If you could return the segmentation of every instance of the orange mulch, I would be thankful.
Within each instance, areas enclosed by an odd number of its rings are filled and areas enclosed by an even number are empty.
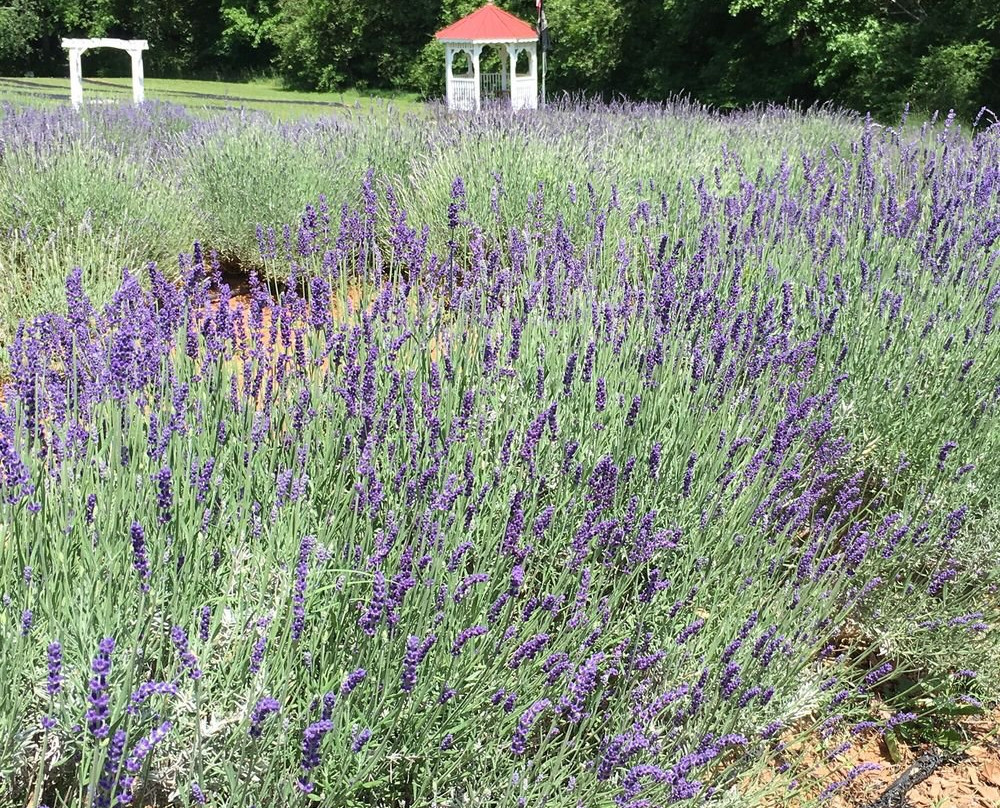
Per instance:
[[[855,741],[853,746],[833,761],[826,760],[827,749],[804,749],[805,742],[799,741],[794,744],[800,763],[785,778],[798,775],[801,786],[792,791],[771,772],[762,773],[744,786],[744,793],[763,808],[794,808],[815,804],[823,789],[832,783],[845,779],[851,770],[866,764],[877,764],[880,768],[863,772],[850,783],[830,796],[821,804],[833,808],[865,808],[878,799],[885,791],[926,749],[912,749],[899,745],[899,762],[893,762],[883,739],[876,732]],[[1000,808],[1000,709],[987,716],[962,720],[962,726],[971,744],[961,753],[948,758],[926,779],[907,792],[905,806],[909,808]],[[835,748],[844,738],[826,741],[827,748]]]

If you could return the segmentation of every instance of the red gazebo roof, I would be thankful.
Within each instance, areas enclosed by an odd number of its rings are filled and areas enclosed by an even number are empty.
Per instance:
[[[435,36],[437,40],[458,41],[506,41],[537,40],[538,36],[534,27],[508,12],[497,7],[491,1],[474,12],[437,32]]]

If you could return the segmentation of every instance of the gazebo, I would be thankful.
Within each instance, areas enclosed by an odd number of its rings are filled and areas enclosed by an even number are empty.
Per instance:
[[[450,110],[478,111],[486,99],[508,99],[512,109],[536,109],[538,105],[538,65],[537,46],[539,37],[533,26],[495,6],[492,0],[481,8],[441,30],[434,36],[445,45],[447,103]],[[494,47],[500,56],[500,70],[496,73],[481,73],[480,60],[484,47]],[[454,75],[454,60],[461,52],[467,55],[468,69],[464,75]],[[517,73],[518,57],[523,51],[527,56],[527,72]]]

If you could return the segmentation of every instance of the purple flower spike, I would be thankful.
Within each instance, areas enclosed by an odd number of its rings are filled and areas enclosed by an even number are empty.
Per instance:
[[[57,640],[48,645],[47,656],[48,676],[46,690],[49,695],[53,696],[59,693],[61,689],[62,679],[62,650],[61,645]]]
[[[143,527],[137,522],[133,522],[131,526],[130,532],[133,551],[133,565],[140,579],[140,587],[143,592],[149,592],[149,587],[150,569]]]
[[[650,474],[653,479],[657,478],[662,455],[662,444],[658,442],[651,447],[649,462],[649,468]]]
[[[107,679],[111,670],[111,656],[115,647],[114,638],[106,637],[99,644],[98,653],[92,661],[91,669],[94,675],[89,682],[89,690],[88,699],[90,706],[85,717],[88,729],[95,738],[102,739],[108,735],[109,729],[107,723],[109,712],[108,708],[109,700],[107,693],[108,684]]]
[[[367,609],[359,620],[359,625],[368,637],[374,636],[376,628],[387,608],[388,592],[386,579],[383,572],[378,571],[374,574],[372,598]]]
[[[261,636],[256,641],[252,650],[249,666],[250,673],[254,674],[260,671],[267,645],[267,636]]]
[[[518,669],[523,662],[531,660],[542,650],[549,640],[549,635],[544,633],[540,633],[529,639],[515,650],[507,666],[512,670]]]
[[[359,753],[370,740],[372,736],[371,730],[367,728],[360,730],[352,739],[351,750],[354,754]]]
[[[632,428],[635,424],[638,416],[642,401],[641,396],[637,395],[633,397],[628,413],[626,414],[625,424],[626,428]]]
[[[171,507],[173,503],[172,478],[172,470],[168,467],[164,466],[152,477],[157,486],[157,507],[159,512],[158,521],[162,524],[166,524],[170,522],[171,518]]]
[[[122,778],[118,800],[119,804],[128,804],[131,799],[131,792],[140,771],[146,758],[153,750],[166,736],[172,727],[172,722],[164,721],[147,736],[141,739],[136,745],[125,763],[126,776]]]
[[[460,633],[454,642],[451,651],[452,656],[457,657],[461,654],[463,648],[472,638],[484,635],[488,630],[486,626],[476,625],[465,629]]]
[[[209,606],[204,606],[201,611],[199,626],[199,639],[203,642],[207,642],[209,638],[209,633],[211,617],[211,610]]]
[[[525,753],[527,745],[527,738],[533,725],[543,712],[551,707],[551,700],[544,698],[534,702],[520,717],[511,742],[511,750],[514,754],[519,756]]]
[[[693,481],[694,469],[697,458],[697,454],[692,452],[688,460],[683,481],[682,495],[685,499],[690,496]]]
[[[301,541],[295,580],[293,588],[293,606],[292,639],[297,642],[301,639],[305,625],[305,597],[309,567],[309,560],[316,542],[313,536],[307,535]]]
[[[353,690],[361,684],[367,676],[367,671],[361,667],[349,673],[341,687],[341,694],[345,696],[349,695]]]
[[[676,638],[676,645],[682,645],[685,643],[699,632],[705,624],[705,619],[699,618],[687,626],[680,632]]]
[[[905,723],[908,723],[916,720],[918,716],[912,712],[900,712],[890,717],[886,724],[887,729],[892,729]]]
[[[412,635],[408,636],[401,677],[401,690],[408,693],[415,688],[418,667],[436,641],[436,635],[430,634],[421,642],[420,638]]]
[[[190,650],[188,636],[182,627],[175,625],[171,631],[171,639],[175,646],[181,659],[182,667],[186,669],[190,678],[197,680],[201,678],[202,672],[198,666],[198,662],[193,652]]]
[[[602,412],[606,409],[607,403],[607,396],[606,381],[602,376],[597,379],[596,385],[595,408],[598,413]]]
[[[98,788],[94,798],[94,808],[110,808],[112,797],[112,792],[115,786],[127,738],[125,730],[117,730],[109,743],[104,765],[98,781]]]
[[[140,707],[150,698],[155,695],[178,696],[178,687],[172,682],[144,682],[131,694],[128,706],[125,711],[131,715],[138,715]]]
[[[301,767],[306,774],[320,765],[320,756],[319,747],[325,735],[334,729],[333,720],[327,719],[308,725],[303,734]],[[309,783],[304,777],[302,782]]]
[[[271,697],[265,696],[258,701],[251,712],[249,734],[251,738],[259,738],[262,733],[262,725],[267,716],[280,712],[280,705],[278,701]]]
[[[577,669],[574,680],[569,688],[569,692],[560,699],[559,706],[559,712],[573,722],[580,721],[584,716],[584,708],[587,699],[597,686],[599,666],[606,656],[602,653],[598,653],[591,656]]]
[[[939,449],[937,467],[939,471],[943,471],[949,455],[952,451],[958,447],[957,441],[948,441]]]

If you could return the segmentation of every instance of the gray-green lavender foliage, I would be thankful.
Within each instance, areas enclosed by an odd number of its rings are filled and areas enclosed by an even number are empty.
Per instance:
[[[11,376],[0,428],[0,591],[6,594],[0,616],[0,800],[60,805],[134,803],[249,805],[598,805],[664,804],[755,793],[754,772],[790,768],[813,797],[839,783],[812,782],[786,744],[798,734],[834,753],[845,740],[918,722],[942,703],[971,708],[995,690],[998,336],[994,328],[1000,141],[992,129],[968,137],[950,121],[903,133],[829,113],[764,109],[731,118],[682,106],[561,109],[549,113],[280,127],[262,120],[191,121],[164,109],[75,120],[61,114],[7,113],[2,177],[8,188],[25,185],[35,226],[98,258],[71,272],[59,310],[11,331]],[[246,304],[232,307],[221,272],[226,259],[255,267]],[[40,264],[37,242],[20,241],[21,265],[44,268],[51,301],[61,253]],[[52,168],[62,195],[46,199],[31,162]],[[166,260],[193,231],[213,248]],[[110,178],[99,189],[85,182],[82,154]],[[934,682],[934,704],[912,695],[917,682]],[[93,215],[90,232],[58,215]]]

